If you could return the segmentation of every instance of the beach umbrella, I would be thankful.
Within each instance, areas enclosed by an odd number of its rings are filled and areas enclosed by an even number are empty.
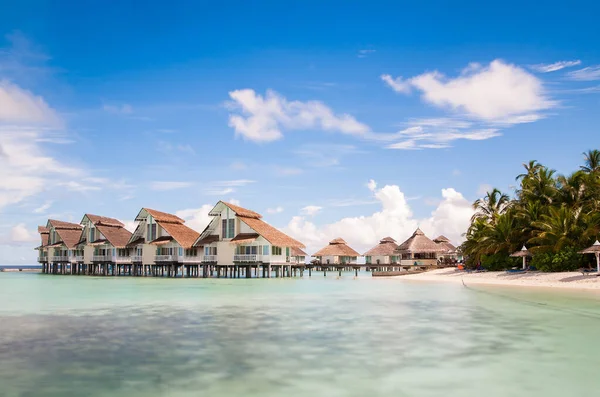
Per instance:
[[[521,250],[517,251],[510,255],[512,257],[522,257],[523,259],[523,269],[526,269],[526,258],[532,256],[528,249],[527,250],[526,246],[523,246]]]
[[[579,252],[581,254],[595,254],[597,265],[597,270],[600,274],[600,243],[597,239],[596,242],[591,246]]]

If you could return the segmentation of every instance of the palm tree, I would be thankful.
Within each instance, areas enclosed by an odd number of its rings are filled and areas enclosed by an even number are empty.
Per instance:
[[[542,252],[557,252],[566,247],[578,247],[583,235],[587,234],[584,230],[581,208],[572,208],[564,204],[559,207],[551,207],[548,214],[542,215],[541,220],[533,224],[536,230],[534,237],[528,241],[533,245],[531,250],[533,253]]]
[[[600,171],[600,150],[594,149],[596,150],[589,150],[586,154],[586,152],[583,153],[585,161],[585,165],[580,167],[581,170],[587,173],[595,173]]]
[[[520,174],[514,179],[518,181],[527,178],[531,178],[535,176],[540,168],[543,166],[536,161],[538,160],[532,160],[525,164],[524,162],[523,167],[525,168],[526,172],[525,174]]]
[[[510,203],[510,199],[508,195],[503,193],[495,187],[491,192],[486,193],[485,197],[476,200],[473,204],[473,209],[476,211],[472,218],[472,221],[476,219],[483,219],[493,224],[499,215],[501,215],[508,207]]]

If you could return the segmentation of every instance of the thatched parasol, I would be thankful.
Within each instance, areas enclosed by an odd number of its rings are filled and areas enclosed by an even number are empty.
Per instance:
[[[597,265],[597,270],[600,274],[600,243],[597,239],[596,242],[591,246],[579,252],[581,254],[595,254]]]
[[[521,250],[515,252],[510,255],[512,257],[522,257],[523,259],[523,269],[526,269],[526,261],[527,257],[531,257],[532,255],[525,245],[524,245]]]

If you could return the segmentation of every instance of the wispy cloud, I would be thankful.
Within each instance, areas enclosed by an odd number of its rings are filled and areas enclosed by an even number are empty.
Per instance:
[[[204,190],[204,194],[211,195],[221,196],[236,192],[236,188],[243,187],[256,182],[256,181],[248,179],[236,179],[238,180],[216,181],[207,183]]]
[[[34,209],[33,212],[37,214],[41,214],[46,212],[52,205],[53,203],[52,201],[48,201],[39,207]]]
[[[542,73],[547,73],[561,70],[565,68],[576,66],[581,64],[581,60],[573,60],[571,61],[560,61],[548,64],[538,64],[528,66],[533,70]]]
[[[281,167],[277,166],[276,168],[275,166],[275,174],[279,176],[288,176],[299,175],[303,173],[303,169],[294,167]]]
[[[326,105],[319,101],[289,101],[274,91],[268,90],[265,96],[258,94],[252,89],[233,90],[229,94],[231,102],[227,104],[230,111],[229,124],[235,131],[236,136],[240,136],[247,140],[258,142],[269,142],[281,139],[285,130],[317,130],[337,132],[353,135],[361,135],[370,130],[368,126],[358,121],[352,116],[348,114],[336,114]]]
[[[600,65],[595,65],[589,67],[569,72],[566,76],[572,80],[581,81],[589,81],[600,80]]]
[[[155,181],[150,184],[150,189],[156,191],[167,191],[188,188],[194,185],[192,182],[180,181]]]
[[[364,58],[371,54],[375,53],[377,51],[374,49],[360,49],[357,54],[357,57],[360,58]]]
[[[301,213],[305,215],[312,216],[313,216],[320,212],[323,208],[324,207],[313,205],[309,205],[307,206],[306,206],[301,209]]]

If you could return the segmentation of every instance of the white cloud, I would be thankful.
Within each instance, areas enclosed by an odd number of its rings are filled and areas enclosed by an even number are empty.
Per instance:
[[[150,190],[161,191],[165,191],[181,189],[192,187],[193,183],[192,182],[178,181],[155,181],[150,184]]]
[[[58,126],[62,123],[54,110],[50,108],[43,98],[35,95],[6,80],[0,80],[0,123],[35,124]]]
[[[362,49],[358,51],[357,57],[360,58],[364,58],[371,54],[375,53],[377,51],[374,49]]]
[[[374,192],[377,186],[377,184],[375,180],[371,179],[368,183],[367,186],[369,190]]]
[[[208,214],[213,208],[215,204],[205,204],[200,207],[201,208],[180,210],[175,212],[175,215],[185,220],[186,225],[191,228],[201,233],[204,229],[210,222],[213,218]]]
[[[103,105],[103,110],[110,113],[117,114],[121,114],[125,115],[134,113],[133,112],[133,108],[130,104],[114,105],[109,105],[107,104]]]
[[[29,231],[26,227],[24,223],[19,223],[12,228],[10,234],[10,240],[15,243],[33,242],[38,240],[39,236],[34,232]]]
[[[308,205],[310,206],[306,206],[301,209],[301,213],[305,215],[312,216],[316,215],[318,213],[322,210],[322,207],[314,205]]]
[[[589,81],[600,80],[600,64],[592,66],[577,70],[570,72],[566,75],[572,80],[583,81]]]
[[[124,224],[124,228],[132,233],[136,231],[135,230],[137,227],[137,222],[133,220],[118,220]]]
[[[570,61],[559,61],[549,64],[544,64],[530,65],[530,68],[538,72],[543,73],[547,73],[561,70],[565,68],[576,66],[581,64],[581,60],[574,60]]]
[[[423,100],[437,107],[465,114],[469,117],[490,122],[505,122],[510,118],[536,115],[541,118],[541,111],[555,107],[557,103],[548,97],[542,81],[522,68],[499,60],[494,60],[487,66],[471,63],[458,77],[449,78],[437,71],[429,72],[404,80],[400,78],[394,79],[388,75],[383,75],[381,79],[397,92],[410,93],[411,88],[421,91]]]
[[[228,105],[231,112],[239,111],[239,113],[232,113],[229,117],[229,124],[235,131],[236,135],[240,135],[245,139],[258,142],[269,142],[283,138],[283,130],[315,130],[334,131],[354,135],[360,135],[370,131],[369,127],[359,122],[352,116],[348,114],[335,114],[328,106],[318,101],[291,101],[269,89],[264,97],[258,94],[252,89],[233,90],[228,94],[233,101]]]
[[[274,208],[269,208],[267,209],[267,213],[272,214],[280,213],[284,211],[284,208],[280,206],[278,206]]]
[[[34,209],[33,212],[37,214],[41,214],[46,212],[52,205],[53,203],[52,201],[48,201],[39,207]]]
[[[374,246],[383,237],[390,236],[401,242],[410,236],[419,225],[431,239],[443,233],[456,244],[462,242],[462,235],[468,227],[473,211],[469,202],[458,192],[451,188],[441,190],[442,199],[429,217],[421,219],[415,218],[404,194],[397,185],[387,185],[379,189],[374,189],[373,194],[380,206],[380,210],[369,215],[344,218],[336,222],[319,226],[302,216],[293,217],[285,229],[285,231],[306,244],[309,253],[313,253],[334,238],[341,237],[347,241],[352,247],[362,253]]]
[[[234,205],[240,206],[241,204],[240,200],[235,199],[231,198],[228,202]]]
[[[404,80],[401,76],[394,78],[388,74],[381,75],[381,79],[396,92],[403,93],[407,94],[411,92],[411,85],[410,81]]]

